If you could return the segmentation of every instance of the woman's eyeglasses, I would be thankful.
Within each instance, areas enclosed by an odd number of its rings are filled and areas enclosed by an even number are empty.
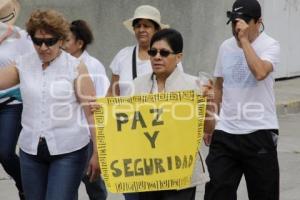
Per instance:
[[[61,38],[38,38],[32,37],[32,41],[35,45],[39,46],[43,46],[41,45],[44,44],[48,47],[55,45],[59,40]]]
[[[171,54],[177,54],[168,50],[163,49],[159,50],[154,48],[152,48],[148,50],[148,55],[152,57],[156,56],[158,52],[160,55],[160,56],[165,57],[167,57]]]

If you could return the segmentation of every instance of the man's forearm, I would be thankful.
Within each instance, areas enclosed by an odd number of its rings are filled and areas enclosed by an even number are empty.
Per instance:
[[[261,80],[265,79],[268,75],[273,69],[272,64],[268,62],[263,60],[259,57],[258,57],[253,48],[248,40],[241,40],[240,42],[248,65],[249,69],[257,80]]]

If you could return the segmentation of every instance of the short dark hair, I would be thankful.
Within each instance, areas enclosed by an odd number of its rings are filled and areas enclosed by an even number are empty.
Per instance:
[[[183,38],[181,34],[181,33],[174,29],[162,29],[154,34],[151,39],[150,43],[150,47],[152,47],[154,43],[161,40],[165,40],[171,48],[174,53],[181,53],[183,50]]]
[[[160,25],[154,21],[150,19],[145,19],[151,22],[151,24],[152,22],[155,28],[156,31],[157,29],[157,31],[161,29]],[[143,19],[144,18],[136,18],[138,19],[134,19],[132,23],[132,26],[135,27],[135,26],[139,21]]]
[[[92,43],[94,38],[91,30],[89,26],[86,21],[82,20],[76,20],[72,22],[71,23],[70,30],[74,35],[76,40],[82,40],[83,42],[82,50],[85,50],[87,46],[88,45]]]

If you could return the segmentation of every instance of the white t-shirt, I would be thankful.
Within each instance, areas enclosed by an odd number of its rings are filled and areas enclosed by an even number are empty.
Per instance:
[[[220,119],[217,124],[216,129],[235,134],[244,134],[253,132],[262,129],[278,129],[278,122],[276,113],[275,100],[273,89],[274,81],[273,72],[271,72],[264,80],[257,81],[249,69],[242,49],[238,47],[237,43],[234,37],[224,41],[220,48],[214,74],[215,77],[223,77],[223,90],[222,103],[220,113]],[[264,33],[261,33],[252,45],[257,55],[263,60],[271,62],[273,66],[273,71],[276,70],[276,68],[279,62],[280,47],[279,43]]]
[[[99,97],[104,97],[106,94],[110,83],[107,77],[105,69],[102,63],[97,59],[89,55],[87,51],[84,51],[79,58],[79,59],[83,61],[87,67],[88,70],[95,87],[96,91],[96,96]]]
[[[113,74],[119,76],[119,80],[120,96],[122,96],[126,95],[127,91],[130,90],[130,87],[133,87],[132,82],[133,79],[132,74],[132,57],[133,51],[135,46],[129,46],[131,47],[126,47],[119,51],[112,61],[110,65],[110,69],[111,69]],[[147,74],[152,72],[152,69],[150,60],[140,60],[138,56],[139,48],[137,44],[136,47],[136,65],[137,77]],[[178,65],[179,69],[183,70],[182,64],[180,62]]]
[[[19,29],[21,28],[15,27],[19,31],[20,37],[19,39],[13,39],[5,40],[1,43],[0,44],[0,67],[5,67],[11,64],[13,64],[16,59],[20,56],[27,53],[35,51],[31,40],[29,35],[28,35],[26,31]],[[19,87],[20,86],[14,86],[14,87],[4,90],[0,90],[0,101],[12,96],[20,96]],[[16,101],[9,103],[11,104],[19,102],[19,101],[14,100]]]
[[[82,110],[75,94],[74,82],[78,75],[78,66],[80,61],[62,50],[60,55],[54,60],[50,64],[44,71],[42,68],[42,63],[36,52],[31,53],[20,57],[16,62],[20,80],[20,88],[23,101],[22,124],[23,128],[20,134],[19,143],[22,150],[29,154],[36,155],[39,139],[41,137],[45,137],[51,155],[56,155],[68,153],[78,150],[88,144],[90,140],[89,135],[89,131],[86,120],[82,115]]]

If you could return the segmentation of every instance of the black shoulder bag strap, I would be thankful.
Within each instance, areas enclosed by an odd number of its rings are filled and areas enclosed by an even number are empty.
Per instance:
[[[135,46],[133,51],[132,58],[132,76],[133,80],[137,77],[136,62],[136,48]]]

